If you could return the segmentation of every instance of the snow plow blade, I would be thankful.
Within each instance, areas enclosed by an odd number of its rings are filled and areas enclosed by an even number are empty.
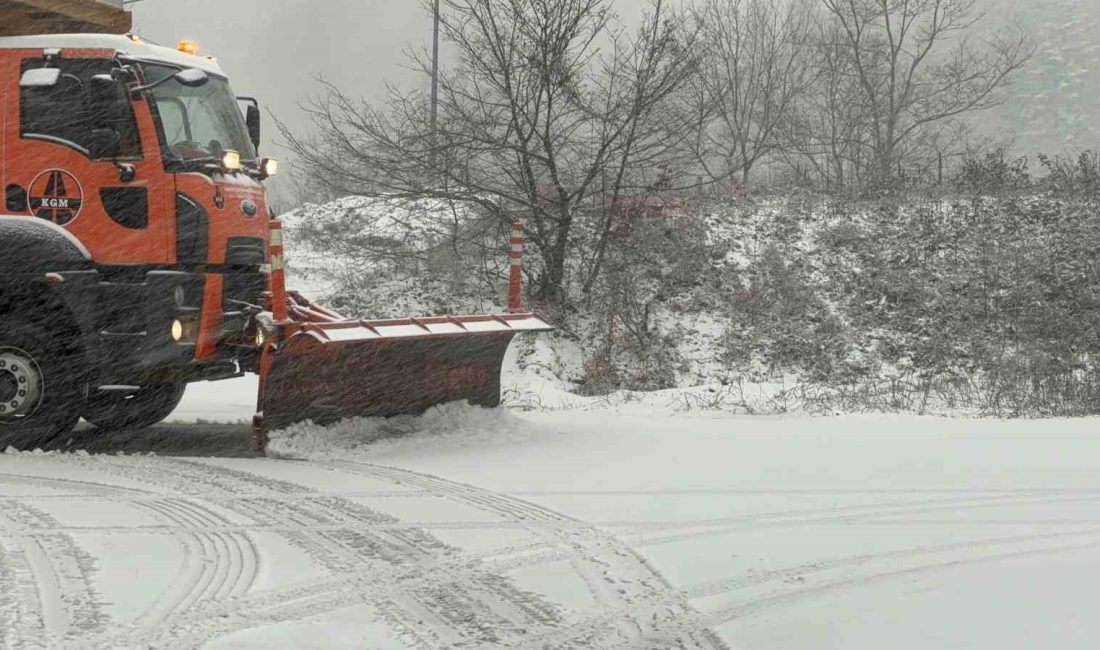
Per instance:
[[[454,316],[396,320],[293,323],[282,326],[279,344],[266,346],[261,363],[260,407],[254,428],[258,450],[263,451],[269,432],[303,421],[328,424],[350,417],[417,415],[434,406],[463,399],[474,405],[494,407],[500,404],[500,383],[502,364],[507,348],[516,334],[552,330],[551,326],[534,314],[508,314],[496,316]]]

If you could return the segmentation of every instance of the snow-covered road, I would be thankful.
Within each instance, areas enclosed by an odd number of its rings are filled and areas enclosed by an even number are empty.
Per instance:
[[[247,458],[247,426],[176,424],[91,447],[130,454],[0,454],[0,647],[511,647],[875,648],[1093,648],[1100,644],[1100,620],[1092,613],[1100,595],[1100,449],[1096,420],[1023,421],[959,420],[890,416],[776,418],[678,414],[652,406],[525,413],[446,406],[421,419],[340,426],[324,436],[303,427],[273,441],[280,458]],[[248,418],[247,384],[241,389],[192,394],[178,417],[200,413],[228,421]]]

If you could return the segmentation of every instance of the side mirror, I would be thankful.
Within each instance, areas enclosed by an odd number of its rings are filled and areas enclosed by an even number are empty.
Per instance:
[[[56,86],[60,80],[61,72],[60,68],[36,68],[25,71],[20,80],[20,88],[51,88]]]
[[[246,110],[246,123],[250,139],[258,153],[261,140],[261,123],[262,121],[260,109],[254,105],[249,105]]]

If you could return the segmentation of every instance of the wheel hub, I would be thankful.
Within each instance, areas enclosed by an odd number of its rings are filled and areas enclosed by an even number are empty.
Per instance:
[[[44,379],[40,367],[30,354],[20,349],[0,347],[0,426],[34,414],[40,404],[44,388]]]
[[[18,395],[18,381],[14,374],[5,371],[0,374],[0,403],[6,403],[11,401]]]

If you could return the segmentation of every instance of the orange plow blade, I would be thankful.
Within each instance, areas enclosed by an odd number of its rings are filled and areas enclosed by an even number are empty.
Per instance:
[[[254,429],[259,450],[265,448],[268,433],[305,420],[325,425],[348,417],[417,415],[436,405],[461,400],[491,408],[499,404],[502,363],[509,344],[516,334],[552,330],[551,326],[534,314],[510,314],[495,316],[455,316],[377,321],[294,322],[280,326],[280,341],[266,346],[261,361],[259,407]]]

